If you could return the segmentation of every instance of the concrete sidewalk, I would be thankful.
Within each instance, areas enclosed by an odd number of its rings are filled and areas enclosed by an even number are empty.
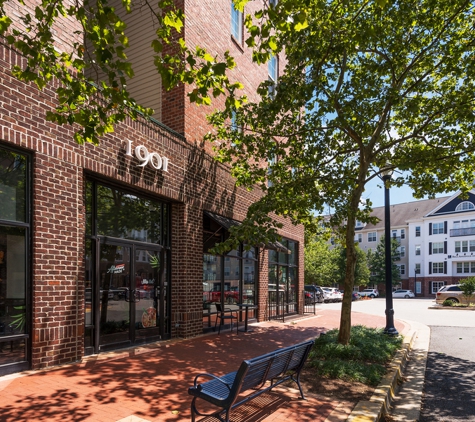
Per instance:
[[[34,421],[101,421],[105,422],[186,421],[191,419],[190,405],[191,397],[186,393],[195,375],[204,372],[223,374],[237,369],[243,359],[254,357],[279,348],[317,337],[322,332],[339,327],[340,311],[319,308],[316,315],[284,323],[278,322],[265,322],[253,325],[253,332],[235,334],[225,331],[191,339],[165,342],[89,357],[79,363],[42,371],[32,371],[0,377],[0,422]],[[325,397],[308,394],[306,401],[298,400],[298,390],[279,388],[274,391],[260,396],[232,412],[232,421],[262,422],[281,421],[310,421],[333,422],[347,420],[352,410],[348,403],[340,402]],[[360,324],[372,327],[384,327],[386,318],[358,313],[352,313],[352,325]],[[396,327],[403,335],[409,328],[404,322],[396,321]],[[217,419],[206,418],[201,421],[210,422]]]

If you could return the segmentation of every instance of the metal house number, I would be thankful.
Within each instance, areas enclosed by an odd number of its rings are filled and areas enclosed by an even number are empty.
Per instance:
[[[168,165],[169,161],[167,157],[160,156],[158,153],[154,152],[150,153],[147,148],[143,145],[138,146],[133,149],[132,143],[131,140],[126,141],[126,155],[133,157],[132,150],[134,151],[136,158],[142,163],[137,165],[140,167],[145,167],[148,163],[153,169],[159,170],[168,171]]]

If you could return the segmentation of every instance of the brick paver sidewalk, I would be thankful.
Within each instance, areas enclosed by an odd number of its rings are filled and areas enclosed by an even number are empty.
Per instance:
[[[319,308],[316,315],[284,324],[280,322],[266,322],[254,325],[252,332],[235,334],[225,331],[192,339],[171,341],[90,357],[79,363],[43,371],[33,371],[0,377],[0,422],[36,421],[60,422],[77,421],[111,422],[168,421],[189,421],[191,397],[186,393],[195,375],[204,372],[223,374],[237,369],[243,359],[254,357],[282,347],[316,337],[322,332],[339,326],[340,312]],[[344,403],[336,402],[328,398],[309,395],[306,401],[298,400],[298,390],[287,390],[280,387],[251,401],[232,412],[232,421],[264,422],[279,421],[330,421],[345,420],[351,409]],[[353,312],[352,323],[383,328],[385,318]],[[402,333],[405,326],[397,320],[396,327]],[[211,422],[214,418],[206,418],[202,421]]]

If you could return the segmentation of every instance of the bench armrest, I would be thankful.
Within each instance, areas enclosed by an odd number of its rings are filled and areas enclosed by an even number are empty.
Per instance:
[[[216,380],[220,382],[225,385],[228,389],[230,391],[231,389],[228,383],[224,382],[221,378],[209,373],[203,373],[196,375],[196,376],[194,380],[194,387],[198,389],[199,392],[200,390],[201,392],[202,388],[201,384],[197,384],[197,381],[199,377],[208,377]]]

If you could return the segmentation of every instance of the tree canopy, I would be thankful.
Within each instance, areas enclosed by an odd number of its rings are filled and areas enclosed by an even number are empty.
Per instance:
[[[329,207],[334,211],[327,223],[334,228],[338,228],[347,252],[345,276],[345,291],[353,288],[356,259],[354,240],[356,221],[370,222],[371,201],[360,202],[367,182],[381,174],[382,169],[397,169],[402,172],[393,180],[385,183],[396,185],[408,184],[418,197],[451,190],[455,187],[465,191],[473,186],[475,78],[475,40],[473,3],[466,0],[415,0],[361,1],[282,0],[245,20],[250,36],[246,42],[253,49],[255,62],[262,63],[277,54],[284,69],[274,89],[270,89],[272,81],[264,81],[259,90],[262,100],[215,113],[210,119],[217,131],[209,139],[219,142],[218,153],[221,160],[231,165],[238,184],[251,188],[258,186],[265,194],[248,211],[248,225],[240,226],[247,237],[255,223],[265,223],[266,233],[274,233],[280,226],[266,217],[271,212],[311,226],[315,215]],[[343,303],[340,330],[340,341],[347,344],[351,322],[351,301]]]
[[[140,1],[122,0],[112,4],[106,0],[84,0],[80,1],[56,0],[29,1],[25,0],[0,0],[0,36],[4,37],[6,44],[20,52],[27,59],[26,67],[15,63],[12,68],[13,75],[26,83],[34,82],[39,89],[43,89],[54,81],[59,104],[54,109],[46,111],[46,118],[61,125],[76,124],[75,140],[79,143],[89,142],[99,144],[101,136],[114,131],[114,127],[128,117],[149,116],[153,111],[136,102],[127,88],[128,80],[134,76],[133,63],[128,59],[127,52],[129,41],[126,24],[123,18],[134,9],[147,8],[153,17],[156,38],[151,42],[149,53],[153,58],[164,87],[170,88],[180,83],[194,84],[194,89],[189,94],[190,100],[198,104],[210,104],[213,96],[227,94],[226,101],[233,101],[235,90],[243,87],[239,82],[230,82],[225,71],[235,66],[234,59],[227,54],[220,58],[214,57],[200,47],[188,48],[181,34],[185,17],[183,11],[175,6],[175,0]],[[68,21],[72,22],[76,39],[69,45],[65,43],[58,45],[57,33],[71,29]]]
[[[305,284],[315,284],[321,286],[330,286],[337,280],[335,280],[338,270],[336,263],[336,249],[331,249],[326,236],[309,234],[306,239],[305,250],[305,266],[304,270],[305,278]]]
[[[370,281],[373,283],[385,283],[386,279],[385,256],[385,235],[382,235],[375,251],[368,249],[368,264],[371,272]],[[396,263],[400,259],[401,255],[399,248],[399,243],[397,239],[391,237],[391,260],[392,264],[391,271],[392,283],[397,284],[401,279],[400,270]]]

